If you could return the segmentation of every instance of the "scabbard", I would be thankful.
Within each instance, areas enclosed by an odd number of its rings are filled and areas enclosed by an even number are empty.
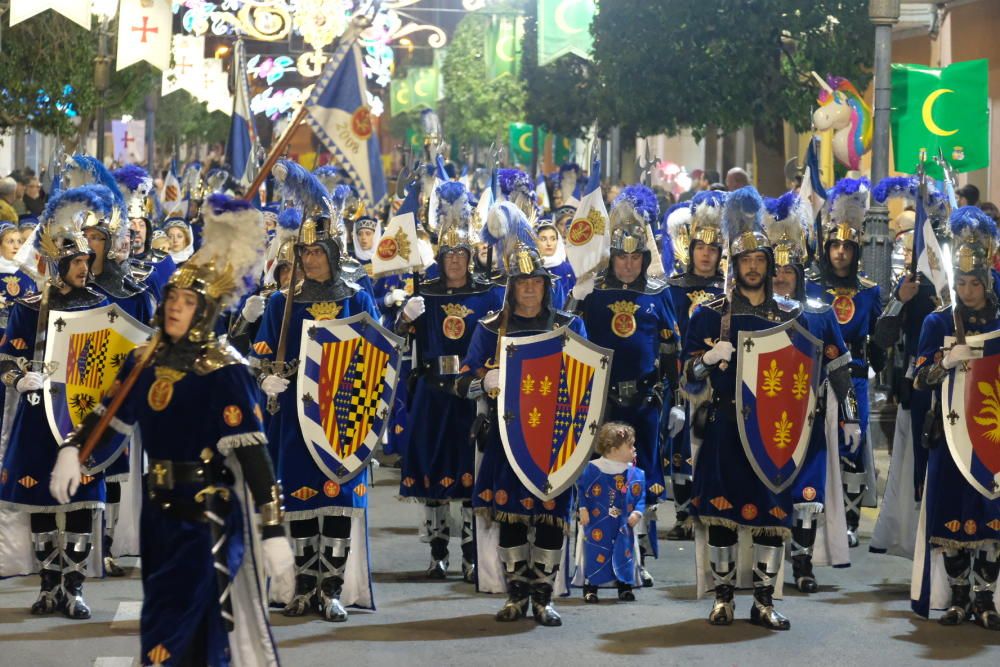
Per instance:
[[[213,565],[216,577],[218,597],[222,617],[227,632],[232,632],[234,628],[234,619],[231,595],[232,590],[232,574],[229,569],[227,559],[227,551],[228,535],[226,529],[226,517],[230,510],[228,501],[221,498],[219,494],[210,492],[203,495],[204,515],[209,526],[212,544]]]

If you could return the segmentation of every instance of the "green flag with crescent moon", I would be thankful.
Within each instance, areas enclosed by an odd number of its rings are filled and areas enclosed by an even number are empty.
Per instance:
[[[520,71],[521,51],[521,43],[524,32],[524,17],[516,17],[494,16],[491,24],[486,33],[485,58],[489,80],[508,74],[518,76]]]
[[[928,175],[940,179],[943,172],[933,159],[941,148],[948,163],[958,172],[966,172],[987,167],[989,163],[989,123],[988,61],[983,59],[956,63],[944,68],[932,68],[919,65],[892,64],[892,97],[891,125],[896,171],[914,174],[922,150],[926,150],[926,167]]]
[[[434,67],[422,67],[420,68],[411,68],[405,78],[393,80],[391,86],[391,112],[394,116],[403,113],[424,108],[436,108],[439,95],[439,71]]]
[[[594,0],[538,0],[538,65],[543,66],[567,54],[571,53],[590,61],[593,42],[590,26],[596,13],[596,4]]]
[[[524,123],[511,123],[509,126],[509,142],[510,154],[514,161],[520,165],[529,167],[532,163],[533,149],[533,125]],[[539,131],[539,140],[540,144],[544,145],[544,131]]]

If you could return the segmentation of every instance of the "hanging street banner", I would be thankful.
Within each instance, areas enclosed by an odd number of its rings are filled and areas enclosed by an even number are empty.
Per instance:
[[[9,26],[11,27],[40,13],[49,9],[68,18],[75,23],[87,30],[91,30],[91,3],[83,1],[75,2],[67,2],[63,0],[11,0],[9,10]]]
[[[173,66],[163,72],[161,88],[161,95],[165,96],[178,90],[186,90],[196,96],[201,95],[201,87],[204,82],[204,64],[205,36],[175,35],[172,39]]]
[[[574,54],[587,60],[592,60],[591,54],[593,43],[593,38],[590,31],[590,26],[596,13],[596,4],[594,0],[538,0],[538,65],[543,66],[567,54]]]
[[[570,159],[574,145],[573,139],[551,134],[543,128],[538,129],[539,153],[539,165],[553,165],[557,167]],[[514,161],[525,166],[530,166],[532,161],[533,143],[533,125],[525,123],[510,123],[509,128],[509,152]]]
[[[944,68],[932,68],[919,65],[892,64],[892,100],[891,127],[896,170],[905,173],[914,173],[922,150],[926,150],[925,167],[929,175],[936,179],[944,178],[941,168],[934,160],[940,148],[947,162],[958,172],[966,172],[987,167],[989,163],[989,115],[988,60],[983,59],[956,63]]]
[[[391,84],[391,112],[393,116],[415,110],[436,108],[440,94],[440,72],[433,67],[411,68],[405,78],[394,79]]]
[[[508,74],[518,76],[520,71],[521,47],[524,31],[524,19],[520,17],[513,18],[509,17],[495,16],[486,34],[485,56],[489,81]]]
[[[122,164],[145,164],[147,156],[146,149],[146,120],[131,120],[127,122],[112,121],[112,133],[114,148],[114,160]]]
[[[121,0],[119,12],[116,65],[117,72],[133,64],[144,60],[163,72],[170,68],[170,53],[173,17],[171,0]]]

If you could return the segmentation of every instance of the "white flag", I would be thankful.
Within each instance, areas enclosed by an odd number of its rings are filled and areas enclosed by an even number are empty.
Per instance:
[[[172,0],[121,0],[119,13],[116,70],[121,70],[135,63],[145,60],[165,73],[169,68],[172,27]]]
[[[172,167],[166,176],[160,198],[162,208],[165,217],[184,214],[184,202],[181,195],[181,189],[179,180]]]
[[[228,75],[223,69],[223,64],[221,60],[212,58],[203,60],[203,67],[202,71],[203,77],[200,94],[195,94],[196,98],[206,103],[208,111],[222,111],[228,115],[232,115],[233,105],[233,96],[229,93],[228,80]]]
[[[144,164],[146,160],[145,129],[145,120],[131,120],[126,123],[121,121],[112,121],[112,133],[114,148],[114,159],[121,164]]]
[[[425,265],[421,260],[416,229],[416,219],[415,212],[417,205],[416,188],[407,194],[397,214],[393,216],[383,233],[372,257],[373,277],[415,272],[423,270]]]
[[[594,161],[584,195],[566,231],[566,247],[567,257],[577,277],[577,285],[585,285],[592,282],[597,273],[606,266],[610,251],[610,239],[609,218],[600,187],[600,161]]]
[[[73,2],[68,2],[64,0],[11,0],[9,11],[10,15],[9,23],[11,27],[48,9],[63,15],[87,30],[91,30],[91,5],[90,1],[80,0]]]
[[[162,76],[161,95],[165,96],[178,90],[186,90],[196,95],[201,93],[201,88],[204,82],[203,68],[205,60],[204,56],[205,36],[175,35],[172,40],[173,67],[164,71]]]

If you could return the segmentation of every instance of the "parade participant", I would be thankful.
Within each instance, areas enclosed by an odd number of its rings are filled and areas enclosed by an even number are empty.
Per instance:
[[[431,562],[426,574],[432,579],[444,579],[448,570],[448,545],[450,537],[450,502],[460,502],[462,522],[461,545],[463,579],[473,584],[475,572],[475,550],[471,496],[475,470],[474,449],[467,441],[476,413],[475,405],[454,395],[454,385],[474,331],[474,323],[502,305],[490,283],[470,274],[471,247],[469,236],[472,209],[466,188],[458,182],[447,182],[437,187],[439,244],[437,262],[442,269],[441,277],[421,281],[418,294],[405,302],[396,329],[401,334],[414,334],[416,350],[415,388],[407,408],[407,427],[397,445],[402,456],[400,498],[420,500],[425,506],[425,520],[421,538],[431,546]]]
[[[502,563],[508,598],[496,617],[499,622],[515,621],[526,616],[529,600],[535,620],[544,626],[558,626],[563,623],[552,603],[553,590],[563,559],[563,548],[570,518],[573,490],[568,489],[551,501],[541,502],[522,484],[505,455],[498,426],[496,400],[484,398],[490,407],[479,439],[483,452],[473,489],[473,507],[476,512],[499,524],[499,548],[493,554],[479,549],[479,568],[485,559]],[[521,337],[565,327],[582,336],[587,335],[581,319],[551,307],[551,279],[534,247],[529,223],[521,210],[510,202],[500,202],[491,211],[483,234],[489,243],[502,243],[501,251],[508,277],[504,308],[478,321],[456,385],[460,395],[477,399],[499,388],[498,343],[501,337]]]
[[[684,259],[685,272],[668,279],[668,287],[682,341],[685,337],[691,316],[697,307],[714,299],[723,292],[723,278],[719,269],[722,253],[721,213],[725,202],[725,193],[706,191],[697,193],[692,200],[667,218],[668,235],[671,239],[675,257],[679,253]],[[689,514],[693,465],[691,441],[691,430],[682,428],[685,422],[691,423],[699,403],[678,387],[676,405],[671,409],[684,411],[684,419],[668,420],[669,455],[668,459],[677,520],[666,536],[669,541],[693,540],[692,530],[687,521]],[[665,248],[661,256],[671,257]]]
[[[16,224],[0,222],[0,279],[0,327],[5,327],[10,309],[14,299],[26,297],[37,291],[36,284],[21,268],[14,259],[23,242]]]
[[[117,213],[103,186],[89,185],[62,191],[50,198],[42,217],[43,225],[36,235],[36,249],[45,259],[51,283],[43,292],[18,301],[12,310],[0,349],[0,375],[7,386],[16,388],[19,397],[0,476],[0,506],[29,513],[32,538],[41,580],[40,594],[31,608],[31,614],[49,614],[59,610],[72,619],[86,619],[92,615],[81,594],[88,560],[93,545],[94,510],[103,508],[105,497],[104,476],[84,477],[71,497],[54,498],[45,482],[55,463],[59,444],[55,439],[49,426],[41,395],[44,379],[37,332],[46,330],[50,311],[79,311],[107,305],[107,298],[87,287],[88,265],[93,255],[80,228],[81,218],[109,218]],[[64,529],[57,528],[57,512],[65,515]]]
[[[794,508],[789,551],[793,568],[793,581],[800,592],[817,593],[818,587],[813,568],[814,547],[818,536],[822,547],[820,564],[845,566],[849,564],[839,468],[827,471],[828,458],[838,459],[839,449],[835,435],[841,418],[846,422],[856,422],[856,400],[850,372],[850,357],[831,306],[820,300],[806,297],[805,267],[808,255],[807,241],[812,223],[812,212],[808,203],[792,191],[779,198],[766,201],[765,231],[773,250],[775,269],[773,280],[773,294],[797,302],[803,306],[803,315],[810,332],[823,343],[823,369],[839,409],[824,410],[828,397],[827,384],[821,385],[807,452],[793,484],[788,488]]]
[[[970,619],[990,630],[1000,630],[1000,618],[994,600],[1000,561],[1000,500],[991,499],[970,483],[959,467],[943,432],[941,386],[949,375],[954,383],[959,372],[973,376],[974,364],[962,365],[987,354],[981,346],[978,351],[955,330],[961,324],[965,335],[984,334],[1000,329],[997,297],[992,288],[991,263],[1000,238],[996,223],[977,207],[967,206],[954,211],[950,220],[954,248],[951,253],[956,305],[939,309],[925,319],[919,339],[915,389],[934,391],[936,408],[930,418],[939,422],[931,437],[913,577],[912,609],[926,618],[932,609],[946,609],[939,620],[942,625],[959,625]],[[972,409],[980,411],[973,418],[987,430],[963,427],[961,432],[971,438],[991,438],[996,423],[995,410],[987,406],[995,394],[990,382],[979,382],[980,398]],[[941,567],[933,563],[942,558],[951,598],[937,596]],[[963,464],[972,468],[983,463],[972,454],[972,461]],[[964,402],[969,399],[960,395],[955,400]],[[995,373],[990,366],[990,375],[995,383]]]
[[[294,560],[282,523],[282,496],[267,453],[257,392],[243,357],[214,337],[214,321],[259,275],[263,227],[261,215],[248,203],[216,194],[206,200],[204,246],[170,279],[154,320],[158,331],[150,344],[132,351],[119,372],[118,389],[134,371],[139,375],[109,425],[115,431],[141,430],[149,466],[141,512],[141,544],[143,600],[140,626],[142,665],[278,665],[276,650],[269,628],[259,563],[271,577],[271,595],[291,596]],[[49,487],[63,503],[75,492],[81,476],[79,447],[88,439],[111,399],[110,395],[60,450]],[[257,536],[255,512],[259,513],[261,529]]]
[[[26,243],[37,226],[39,221],[37,217],[33,215],[21,215],[17,223],[18,231],[21,237],[22,243]]]
[[[164,223],[162,230],[169,242],[169,255],[178,268],[190,258],[194,251],[194,243],[191,226],[185,219],[175,217],[167,219]]]
[[[144,169],[136,165],[128,165],[112,173],[125,199],[125,204],[131,236],[131,248],[129,264],[134,276],[148,287],[153,299],[158,303],[162,296],[163,287],[176,268],[174,261],[170,255],[152,248],[153,227],[149,196],[152,188],[152,180]]]
[[[538,239],[539,253],[546,268],[551,273],[558,278],[557,285],[562,300],[555,303],[556,307],[562,307],[570,294],[575,284],[576,278],[572,268],[566,256],[565,242],[552,218],[541,218],[535,226],[535,233]]]
[[[738,359],[733,357],[738,336],[744,332],[768,330],[794,319],[804,328],[808,328],[799,303],[773,294],[774,256],[762,227],[764,203],[755,189],[749,186],[730,193],[723,214],[723,228],[728,246],[734,288],[722,298],[697,308],[690,321],[684,344],[685,379],[689,393],[699,393],[701,383],[710,382],[711,401],[703,424],[695,424],[704,434],[695,464],[690,512],[702,536],[707,531],[707,552],[716,599],[708,619],[714,625],[730,625],[735,617],[733,597],[738,569],[753,569],[753,599],[750,622],[775,630],[788,630],[790,621],[775,609],[773,600],[786,539],[790,534],[793,509],[789,493],[777,493],[759,478],[742,445],[736,403]],[[749,531],[753,542],[751,563],[738,562],[738,530]]]
[[[847,446],[845,434],[841,433],[841,461],[849,544],[852,548],[858,546],[858,529],[861,503],[874,504],[874,473],[871,443],[867,435],[869,419],[869,371],[881,372],[885,360],[882,348],[870,344],[869,337],[881,312],[880,290],[878,284],[860,275],[862,229],[867,208],[869,183],[866,178],[856,179],[846,178],[841,180],[828,192],[818,273],[808,277],[807,295],[831,304],[852,358],[852,376],[858,403],[862,438],[860,443],[852,447]]]
[[[601,457],[588,463],[576,484],[579,505],[578,514],[580,527],[577,551],[578,576],[583,586],[583,600],[588,603],[598,603],[598,588],[603,585],[615,585],[619,601],[627,602],[636,600],[632,589],[641,583],[638,578],[635,557],[637,541],[633,528],[642,520],[645,505],[645,479],[643,471],[635,466],[635,430],[629,425],[622,422],[609,422],[602,425],[596,438],[595,451]]]
[[[613,202],[610,213],[611,249],[608,265],[595,286],[578,283],[574,290],[574,297],[587,296],[574,307],[585,322],[591,341],[615,351],[611,367],[610,387],[605,418],[624,422],[634,425],[639,466],[646,474],[644,520],[636,527],[639,543],[642,586],[653,586],[653,579],[644,566],[646,557],[658,557],[656,522],[657,504],[665,498],[665,483],[660,445],[660,420],[664,397],[672,397],[677,378],[678,331],[672,303],[664,282],[646,276],[652,253],[646,243],[646,226],[658,216],[656,196],[644,185],[626,187]],[[683,423],[684,416],[675,412],[669,418]]]
[[[911,211],[909,218],[897,232],[897,239],[905,246],[904,275],[897,281],[891,297],[876,324],[871,337],[873,343],[887,352],[895,347],[901,377],[898,382],[897,396],[898,404],[890,464],[885,493],[869,547],[869,551],[913,558],[920,500],[926,469],[928,450],[922,443],[925,420],[931,409],[931,392],[913,389],[919,337],[923,322],[937,307],[939,303],[931,277],[922,273],[912,252],[914,216]],[[872,190],[872,199],[880,204],[892,199],[901,199],[912,206],[920,195],[919,178],[912,177],[889,177],[879,182]],[[947,229],[949,213],[946,198],[929,188],[924,208],[934,228]]]
[[[309,453],[299,422],[295,373],[304,321],[343,318],[366,312],[377,321],[380,315],[368,292],[345,280],[341,272],[344,254],[339,211],[330,209],[331,197],[314,176],[293,161],[279,160],[273,171],[286,203],[300,208],[303,221],[295,251],[303,279],[269,296],[253,348],[251,364],[261,372],[260,386],[276,409],[268,418],[267,434],[276,458],[278,476],[289,489],[287,518],[295,552],[296,570],[295,595],[283,611],[288,616],[302,616],[315,607],[326,620],[344,622],[349,617],[341,600],[346,579],[355,571],[367,570],[367,537],[366,520],[368,475],[364,472],[342,485],[328,478]],[[370,589],[365,592],[355,591],[345,602],[373,608]],[[287,326],[283,325],[285,305],[290,290],[293,301]],[[285,363],[273,363],[283,340],[287,347]],[[362,543],[352,542],[352,524],[359,520]],[[367,578],[360,586],[371,587]]]

